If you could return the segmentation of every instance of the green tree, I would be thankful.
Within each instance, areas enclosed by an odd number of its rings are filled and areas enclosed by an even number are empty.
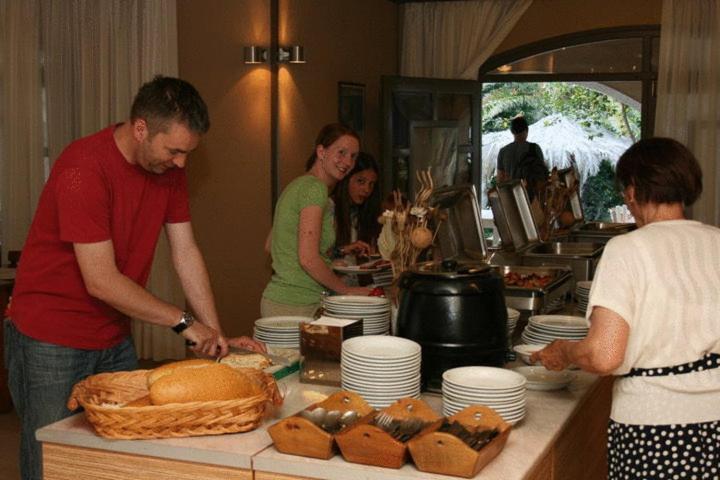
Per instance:
[[[584,216],[586,221],[609,221],[610,217],[608,209],[617,205],[621,205],[624,203],[621,195],[616,188],[614,167],[609,160],[603,159],[600,163],[598,172],[594,175],[588,178],[582,188],[581,196],[583,207]]]
[[[555,113],[560,113],[576,121],[591,132],[594,127],[601,127],[619,136],[629,137],[634,143],[640,136],[640,112],[623,104],[604,94],[581,85],[570,83],[489,83],[483,84],[482,117],[482,132],[489,132],[506,130],[512,118],[523,114],[531,124],[545,116]]]

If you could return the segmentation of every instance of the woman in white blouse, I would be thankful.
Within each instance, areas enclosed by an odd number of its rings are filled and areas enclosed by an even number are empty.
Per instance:
[[[623,189],[626,202],[639,227],[636,231],[612,239],[606,246],[592,285],[587,312],[591,325],[587,338],[578,342],[558,340],[533,356],[549,369],[559,370],[573,364],[593,373],[616,376],[609,429],[608,478],[720,478],[720,258],[720,228],[685,219],[684,209],[696,201],[702,190],[702,173],[697,161],[689,150],[677,141],[666,138],[654,138],[637,142],[620,157],[616,169],[616,176]]]

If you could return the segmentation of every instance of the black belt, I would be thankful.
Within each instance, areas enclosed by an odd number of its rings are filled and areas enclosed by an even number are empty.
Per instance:
[[[675,366],[643,369],[645,368],[632,368],[629,373],[623,376],[623,378],[641,376],[645,377],[658,376],[668,376],[700,371],[712,369],[720,367],[720,354],[714,353],[708,353],[701,359],[691,362]]]

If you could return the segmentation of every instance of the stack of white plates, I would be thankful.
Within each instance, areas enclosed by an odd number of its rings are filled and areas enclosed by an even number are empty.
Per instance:
[[[587,309],[588,303],[588,299],[592,283],[592,281],[577,281],[575,291],[577,302],[577,308],[581,313],[585,313]]]
[[[403,338],[387,336],[361,336],[345,340],[342,345],[341,362],[341,388],[358,393],[372,406],[376,408],[387,407],[399,399],[408,397],[419,398],[421,381],[420,367],[421,363],[421,346],[415,342]]]
[[[393,274],[392,269],[386,269],[372,275],[372,280],[374,285],[379,287],[383,287],[390,286],[393,281]]]
[[[271,346],[276,347],[294,349],[299,349],[300,343],[300,324],[306,322],[312,322],[313,319],[309,317],[291,316],[278,316],[276,317],[265,317],[255,321],[254,338]]]
[[[581,340],[586,337],[589,329],[589,323],[584,317],[557,315],[538,315],[529,317],[527,325],[521,336],[522,343],[529,344],[548,344],[558,339],[569,340]]]
[[[566,371],[551,371],[542,366],[524,366],[512,369],[524,376],[527,380],[527,390],[538,390],[542,391],[557,390],[567,387],[571,383],[575,376],[572,372]]]
[[[347,319],[363,319],[363,335],[383,335],[388,333],[390,329],[390,319],[391,311],[390,302],[387,298],[364,296],[338,295],[326,297],[323,301],[324,315],[331,317]]]
[[[442,391],[443,399],[443,414],[448,417],[471,405],[478,404],[487,406],[495,410],[507,422],[513,424],[523,419],[526,413],[526,378],[522,375],[511,370],[493,367],[472,366],[449,369],[443,375]]]
[[[509,346],[512,346],[511,340],[515,330],[518,320],[520,316],[520,312],[518,310],[511,308],[507,308],[507,329]]]

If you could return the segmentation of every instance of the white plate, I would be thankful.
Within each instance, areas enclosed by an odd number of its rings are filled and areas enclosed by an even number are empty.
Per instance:
[[[534,365],[530,360],[530,356],[534,353],[545,348],[547,345],[539,344],[520,344],[513,347],[513,349],[520,357],[523,362],[529,365]],[[540,365],[540,362],[536,362],[535,365]]]
[[[413,354],[403,357],[393,357],[385,359],[371,357],[361,356],[343,349],[341,356],[341,363],[343,361],[360,366],[368,366],[380,368],[387,367],[391,368],[404,367],[414,365],[419,365],[421,361],[421,354]],[[367,336],[364,338],[375,337],[386,337],[384,336]]]
[[[518,321],[516,320],[520,317],[520,313],[518,310],[511,308],[507,308],[508,321],[511,321],[511,319],[514,319],[514,321]]]
[[[452,392],[457,395],[474,396],[479,396],[489,398],[508,398],[524,394],[525,390],[524,382],[522,385],[516,387],[505,389],[487,389],[480,387],[470,387],[457,385],[443,380],[442,389]]]
[[[352,357],[371,360],[416,358],[421,352],[421,348],[419,344],[410,340],[398,337],[374,335],[356,337],[346,340],[342,344],[342,351]]]
[[[340,266],[342,265],[332,265],[332,269],[337,272],[347,274],[368,274],[377,273],[383,270],[380,268],[361,268],[360,266],[356,265]]]
[[[275,317],[264,317],[255,321],[256,326],[264,327],[271,330],[297,330],[300,323],[311,322],[314,320],[310,317],[294,316],[277,316]]]
[[[551,327],[557,327],[570,330],[580,330],[589,328],[589,322],[584,317],[561,315],[538,315],[529,317],[529,323]]]
[[[564,388],[571,383],[575,376],[572,372],[566,371],[551,371],[541,366],[525,366],[512,369],[528,379],[527,388],[534,390],[556,390]]]
[[[525,377],[509,370],[494,367],[472,366],[449,369],[443,373],[443,380],[454,386],[476,388],[487,390],[497,390],[506,391],[521,387],[526,383]]]
[[[331,305],[336,305],[341,306],[345,305],[350,306],[377,306],[381,305],[383,306],[391,304],[387,298],[371,296],[347,295],[337,295],[333,296],[325,297],[323,303]]]

